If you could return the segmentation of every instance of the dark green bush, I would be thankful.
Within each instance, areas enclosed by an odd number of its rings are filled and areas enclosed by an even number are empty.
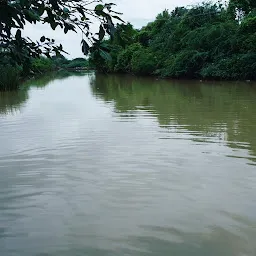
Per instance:
[[[156,67],[156,59],[152,53],[147,49],[143,48],[142,48],[133,53],[131,63],[131,69],[133,73],[138,74],[143,74],[143,75],[147,74],[152,75]]]
[[[67,59],[63,56],[54,56],[56,57],[52,57],[52,59],[51,59],[56,67],[62,67],[70,63],[70,60]]]
[[[195,50],[186,50],[188,51],[183,51],[176,55],[171,56],[169,60],[165,63],[165,68],[163,68],[160,74],[163,76],[173,77],[180,78],[194,78],[199,76],[199,73],[206,60],[208,56],[208,52],[199,52]]]
[[[67,68],[84,68],[88,67],[88,61],[85,59],[81,58],[78,58],[74,59],[70,61],[69,62],[69,63],[64,66]]]
[[[115,67],[115,71],[127,72],[131,72],[132,71],[131,62],[133,55],[136,51],[138,51],[143,47],[138,43],[136,43],[129,46],[123,51],[120,53],[117,59],[117,63]]]
[[[6,66],[0,65],[0,91],[9,91],[16,90],[19,88],[20,76],[21,72],[21,68],[19,67],[14,67],[10,65],[4,65]]]
[[[249,17],[244,20],[241,24],[240,29],[241,32],[247,33],[256,32],[256,16],[252,17]]]
[[[34,59],[32,61],[32,65],[31,69],[36,73],[43,73],[47,72],[52,71],[56,68],[55,67],[53,60],[52,60],[48,58],[40,57],[42,58]]]
[[[256,53],[250,53],[246,54],[242,54],[233,56],[229,58],[226,58],[222,59],[215,63],[213,63],[203,68],[200,73],[201,73],[202,77],[206,78],[229,79],[252,79],[252,80],[256,79]]]

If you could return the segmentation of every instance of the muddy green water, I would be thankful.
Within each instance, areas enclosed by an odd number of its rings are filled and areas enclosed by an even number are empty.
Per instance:
[[[256,85],[243,83],[202,83],[194,81],[162,81],[151,78],[138,78],[126,76],[104,76],[91,73],[79,76],[59,77],[48,77],[35,81],[18,92],[0,93],[0,256],[100,256],[142,255],[157,256],[173,255],[180,256],[256,256]]]

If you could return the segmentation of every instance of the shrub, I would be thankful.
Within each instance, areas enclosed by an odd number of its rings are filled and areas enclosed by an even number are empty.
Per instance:
[[[88,67],[88,61],[86,59],[82,58],[77,58],[75,59],[74,59],[70,61],[68,61],[70,62],[63,67],[70,68],[83,68]]]
[[[249,17],[244,20],[241,24],[240,28],[241,32],[246,33],[252,33],[256,31],[256,16],[252,17]]]
[[[153,74],[153,73],[156,68],[156,60],[154,56],[148,49],[142,48],[141,49],[133,53],[131,63],[131,68],[133,73],[140,74]]]
[[[65,57],[61,55],[62,56],[56,56],[52,57],[52,60],[55,66],[58,67],[64,66],[70,63],[70,60],[66,59]]]
[[[19,84],[20,78],[21,69],[20,67],[16,67],[9,65],[4,65],[6,66],[0,65],[0,91],[7,91],[16,90],[19,88]]]
[[[250,53],[246,54],[241,54],[237,55],[227,58],[222,59],[215,63],[213,63],[207,66],[201,70],[201,73],[202,77],[206,78],[225,79],[252,79],[252,80],[256,79],[256,54],[254,53]]]
[[[117,59],[117,63],[115,67],[115,71],[127,72],[131,72],[132,69],[131,64],[132,57],[134,53],[135,52],[141,49],[143,47],[138,43],[134,43],[128,47],[120,53]]]
[[[47,72],[52,71],[55,69],[55,64],[54,66],[53,60],[52,60],[48,58],[40,57],[42,58],[34,59],[32,61],[32,66],[31,68],[33,72],[38,73],[43,73]]]
[[[199,52],[195,50],[187,50],[181,52],[176,55],[170,57],[170,58],[165,64],[165,66],[160,73],[162,76],[166,76],[180,78],[194,78],[198,76],[199,76],[199,72],[204,64],[208,56],[208,52]]]

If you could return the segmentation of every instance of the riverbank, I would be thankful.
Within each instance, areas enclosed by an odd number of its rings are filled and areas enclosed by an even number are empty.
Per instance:
[[[160,76],[156,74],[139,74],[133,73],[115,72],[116,71],[110,72],[105,72],[97,70],[95,69],[97,68],[93,68],[89,69],[92,70],[99,74],[113,76],[132,76],[138,78],[147,78],[162,81],[160,80],[169,81],[192,81],[190,82],[197,81],[201,83],[204,82],[239,82],[254,83],[256,80],[246,79],[226,79],[214,78],[210,78],[206,79],[198,77],[199,78],[193,77],[195,78],[190,78],[182,77],[184,78],[170,77]]]

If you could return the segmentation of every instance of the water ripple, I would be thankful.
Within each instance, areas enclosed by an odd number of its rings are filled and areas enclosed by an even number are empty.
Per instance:
[[[150,81],[133,77],[127,80],[117,77],[96,75],[91,77],[74,77],[54,81],[42,90],[31,88],[27,97],[20,112],[1,112],[0,125],[0,255],[10,256],[107,255],[187,255],[254,256],[256,251],[255,243],[256,231],[256,174],[255,170],[256,154],[256,144],[255,91],[250,87],[231,85],[220,86],[200,83],[193,86],[180,81],[178,85],[168,81]]]

